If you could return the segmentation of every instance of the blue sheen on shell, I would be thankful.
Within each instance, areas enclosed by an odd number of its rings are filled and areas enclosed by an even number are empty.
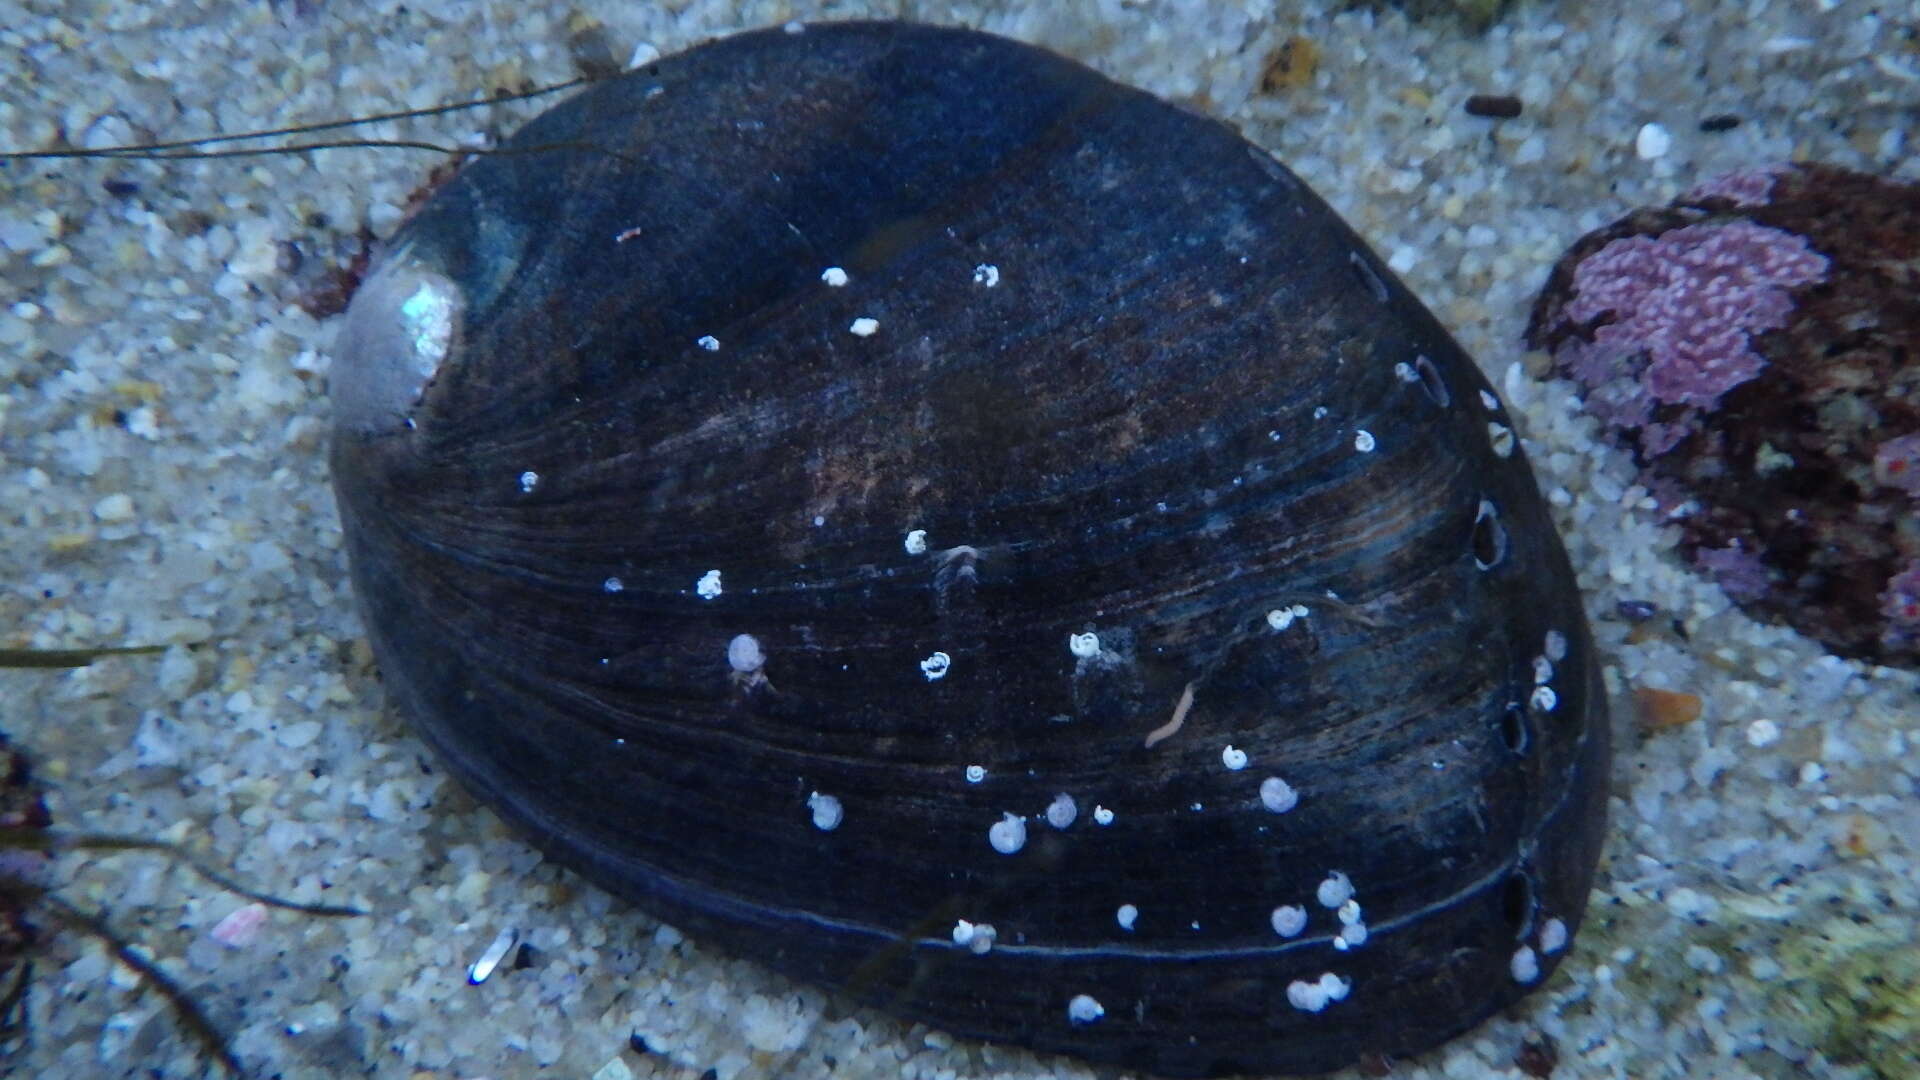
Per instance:
[[[556,858],[701,938],[948,1031],[1172,1075],[1321,1070],[1431,1047],[1517,999],[1550,975],[1581,915],[1603,832],[1608,723],[1573,575],[1502,408],[1468,357],[1341,220],[1292,174],[1234,132],[1044,51],[971,31],[853,22],[732,36],[599,85],[527,124],[502,154],[474,161],[394,237],[350,309],[333,374],[333,468],[355,584],[392,699],[472,789]]]

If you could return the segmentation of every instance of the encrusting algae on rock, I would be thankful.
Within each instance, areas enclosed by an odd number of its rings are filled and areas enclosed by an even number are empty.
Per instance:
[[[1552,350],[1558,370],[1584,387],[1586,405],[1611,439],[1635,452],[1643,483],[1682,530],[1682,553],[1751,614],[1788,623],[1845,657],[1906,666],[1920,665],[1920,187],[1822,165],[1779,165],[1738,172],[1703,183],[1665,207],[1641,209],[1579,240],[1560,261],[1533,308],[1529,344]]]

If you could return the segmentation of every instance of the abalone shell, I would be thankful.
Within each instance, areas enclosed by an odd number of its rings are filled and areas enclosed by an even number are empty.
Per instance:
[[[739,34],[601,84],[543,115],[447,185],[393,238],[349,311],[331,380],[337,420],[332,464],[356,588],[392,700],[474,791],[555,858],[710,942],[941,1029],[1172,1075],[1331,1070],[1367,1054],[1417,1053],[1473,1025],[1547,977],[1579,922],[1602,834],[1608,727],[1580,597],[1507,415],[1468,357],[1327,205],[1236,132],[1044,51],[978,32],[854,22]]]

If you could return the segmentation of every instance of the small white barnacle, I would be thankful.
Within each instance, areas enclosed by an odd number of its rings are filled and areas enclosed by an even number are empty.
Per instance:
[[[1073,997],[1068,1004],[1067,1013],[1070,1022],[1075,1025],[1086,1025],[1097,1021],[1105,1015],[1104,1007],[1094,998],[1085,994],[1080,994]]]
[[[1049,824],[1057,829],[1066,829],[1077,819],[1077,804],[1070,794],[1058,793],[1045,811],[1045,817]]]
[[[1015,854],[1024,847],[1027,832],[1025,818],[1011,813],[1003,813],[1002,819],[989,828],[989,843],[995,851],[1007,855]]]
[[[1295,980],[1288,985],[1287,994],[1289,1003],[1299,1010],[1320,1013],[1329,1003],[1345,999],[1350,989],[1350,982],[1330,973],[1324,973],[1320,979],[1313,981]]]
[[[1309,608],[1303,604],[1296,603],[1290,607],[1290,611],[1296,619],[1305,618],[1309,616],[1310,612]]]
[[[1393,372],[1404,383],[1412,383],[1420,381],[1420,375],[1411,364],[1402,361],[1395,364]]]
[[[1337,909],[1354,896],[1354,890],[1348,875],[1337,870],[1330,872],[1317,888],[1316,897],[1323,906],[1332,909]]]
[[[1512,430],[1505,425],[1495,422],[1488,422],[1487,427],[1489,442],[1491,447],[1497,456],[1504,459],[1510,457],[1516,445],[1516,441]]]
[[[757,672],[765,665],[766,656],[756,637],[743,633],[735,636],[728,644],[727,657],[730,667],[737,673],[745,675]]]
[[[1308,918],[1306,910],[1302,907],[1295,905],[1284,905],[1273,908],[1270,918],[1271,927],[1277,935],[1284,938],[1291,938],[1297,936],[1305,929]]]
[[[1271,629],[1278,631],[1283,631],[1289,628],[1296,617],[1289,608],[1277,608],[1271,610],[1267,613],[1266,620]]]
[[[1515,950],[1510,959],[1510,974],[1515,981],[1524,984],[1531,983],[1538,979],[1540,972],[1537,956],[1532,948],[1522,945]]]
[[[1538,937],[1541,952],[1549,955],[1559,952],[1567,943],[1569,935],[1565,922],[1558,918],[1549,918],[1542,924]]]
[[[705,351],[714,352],[720,350],[720,341],[711,334],[698,337],[696,344]]]
[[[1550,686],[1540,685],[1535,688],[1529,700],[1532,707],[1536,710],[1542,712],[1552,712],[1557,706],[1558,700],[1556,692]]]
[[[977,924],[958,919],[952,931],[952,939],[956,945],[966,948],[976,955],[984,955],[990,951],[997,937],[997,932],[993,925],[984,923]]]
[[[1224,748],[1221,755],[1223,765],[1229,770],[1238,771],[1245,768],[1248,763],[1248,756],[1245,751],[1228,744]]]
[[[1568,649],[1568,640],[1563,632],[1549,629],[1544,636],[1543,651],[1547,658],[1556,663],[1564,660]]]
[[[1498,411],[1500,407],[1500,403],[1497,397],[1490,391],[1482,388],[1479,392],[1480,399],[1485,409],[1491,412]]]
[[[839,798],[814,791],[808,797],[807,804],[811,812],[813,825],[823,831],[831,831],[838,827],[843,818],[843,808]]]
[[[1339,934],[1332,943],[1335,949],[1343,952],[1364,944],[1368,937],[1368,928],[1363,922],[1358,922],[1344,926]]]
[[[966,782],[976,784],[982,782],[986,775],[986,769],[981,764],[969,764],[964,771]]]
[[[535,490],[540,478],[538,473],[528,469],[520,474],[518,480],[521,493],[530,493]]]
[[[996,287],[1000,279],[999,269],[995,265],[983,263],[976,266],[973,271],[972,280],[976,283],[988,288]]]
[[[904,544],[906,553],[913,556],[923,555],[927,550],[927,532],[923,529],[916,529],[908,532],[905,537]]]
[[[717,569],[709,569],[697,582],[695,588],[696,594],[703,599],[710,600],[721,595],[723,591],[721,580],[721,572]]]
[[[849,326],[849,332],[856,336],[865,337],[873,335],[879,329],[879,323],[877,319],[863,316],[855,318]]]
[[[1368,431],[1361,429],[1356,431],[1353,443],[1355,450],[1362,453],[1372,452],[1376,447],[1375,437]]]
[[[1121,928],[1128,931],[1133,931],[1139,914],[1138,908],[1129,902],[1120,906],[1116,912],[1116,921]]]
[[[936,681],[944,677],[951,666],[951,657],[943,651],[937,651],[920,661],[920,668],[928,681]]]
[[[603,591],[610,594],[619,593],[624,590],[624,584],[621,578],[614,576],[609,576],[603,581],[602,585]]]
[[[821,280],[830,287],[843,287],[848,283],[849,277],[846,271],[838,266],[831,266],[822,271]]]
[[[1070,634],[1068,643],[1070,651],[1074,656],[1083,659],[1087,659],[1098,656],[1101,650],[1100,642],[1097,634],[1093,632]]]
[[[1259,793],[1263,806],[1272,813],[1284,813],[1294,808],[1299,802],[1298,792],[1284,780],[1277,776],[1270,776],[1262,782]]]
[[[1349,926],[1362,922],[1362,909],[1357,901],[1350,898],[1339,906],[1336,912],[1337,917],[1343,925]]]
[[[1551,681],[1554,675],[1553,662],[1543,655],[1535,656],[1532,665],[1534,680],[1536,684],[1545,684]]]
[[[1104,826],[1110,825],[1114,819],[1114,812],[1110,809],[1100,805],[1096,805],[1093,811],[1093,819],[1097,825]]]

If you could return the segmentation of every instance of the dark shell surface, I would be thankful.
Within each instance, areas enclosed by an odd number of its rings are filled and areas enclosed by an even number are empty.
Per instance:
[[[600,85],[529,123],[503,153],[470,165],[395,236],[350,308],[333,372],[335,481],[357,590],[392,698],[470,787],[554,857],[699,936],[789,973],[954,1032],[1173,1075],[1330,1070],[1369,1054],[1416,1053],[1472,1026],[1546,978],[1578,925],[1603,833],[1608,728],[1591,645],[1569,566],[1501,404],[1457,345],[1319,198],[1237,133],[1040,50],[970,31],[861,22],[739,34]]]

